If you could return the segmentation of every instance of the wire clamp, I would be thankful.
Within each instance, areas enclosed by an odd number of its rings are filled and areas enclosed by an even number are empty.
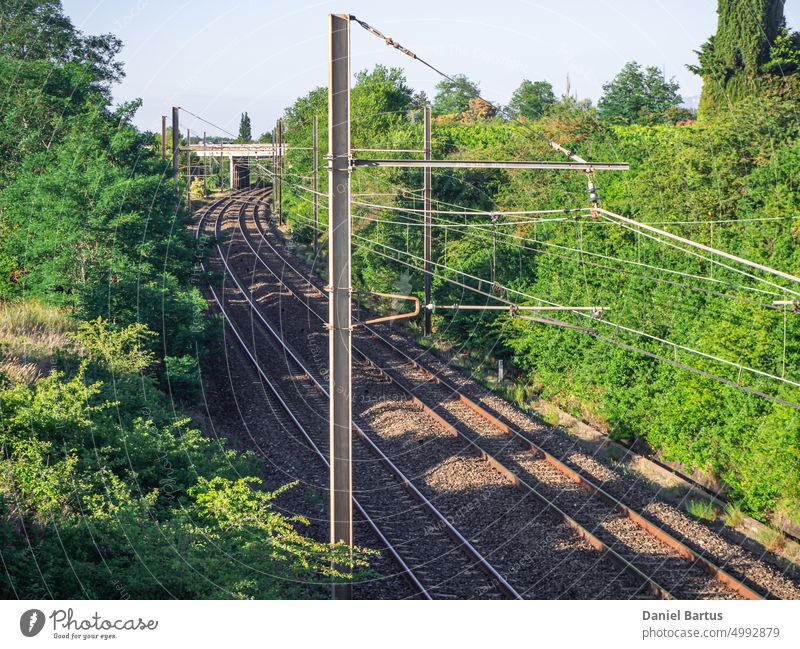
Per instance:
[[[337,332],[335,331],[344,332],[352,332],[356,325],[354,324],[348,327],[333,327],[330,323],[326,322],[322,325],[324,329],[330,332]]]
[[[792,312],[796,314],[800,314],[800,300],[796,299],[791,300],[777,300],[772,302],[773,306],[781,306],[790,308]]]

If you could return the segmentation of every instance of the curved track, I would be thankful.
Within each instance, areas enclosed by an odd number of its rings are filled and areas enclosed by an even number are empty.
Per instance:
[[[667,591],[618,557],[592,535],[561,517],[526,494],[519,494],[510,483],[495,472],[477,452],[457,440],[441,443],[439,422],[430,411],[409,397],[400,385],[387,379],[386,375],[370,376],[370,365],[363,359],[355,373],[354,414],[357,430],[372,426],[385,458],[389,453],[411,478],[408,482],[433,506],[433,500],[457,525],[460,537],[472,539],[513,584],[512,588],[528,597],[551,598],[593,598],[670,597]],[[314,343],[314,336],[326,337],[322,328],[311,322],[311,312],[302,306],[305,317],[298,310],[297,295],[288,291],[277,279],[270,285],[254,272],[255,258],[238,252],[240,244],[232,239],[218,253],[226,258],[227,271],[245,296],[253,290],[249,299],[254,319],[270,324],[275,342],[290,339],[292,343],[283,343],[298,362],[301,353],[322,365],[327,355]],[[410,432],[434,432],[433,442],[418,446],[419,440],[405,440]],[[313,374],[321,370],[303,368],[304,375],[320,385]],[[240,277],[247,277],[252,285],[245,290]],[[357,463],[354,475],[364,471],[364,467]],[[238,219],[245,220],[248,214],[242,209]],[[455,493],[442,495],[442,487]],[[433,488],[430,483],[437,480],[441,483]],[[407,448],[398,451],[397,444]]]
[[[361,475],[371,486],[371,490],[360,492],[360,499],[354,499],[355,509],[397,566],[418,598],[460,598],[474,596],[492,598],[520,596],[491,565],[414,486],[412,482],[377,448],[363,431],[356,429],[364,445],[363,451],[368,450],[379,457],[380,463],[360,458],[354,451],[354,458],[361,461]],[[324,387],[314,380],[299,358],[286,346],[267,320],[251,321],[243,326],[240,297],[249,298],[235,274],[230,271],[222,248],[217,245],[218,259],[232,284],[223,285],[218,292],[212,285],[209,289],[231,332],[255,368],[274,401],[271,407],[301,433],[309,449],[327,469],[325,433],[318,418],[307,414],[321,412],[326,408]],[[240,214],[250,205],[257,211],[260,202],[235,197],[218,201],[207,208],[200,218],[197,234],[202,234],[206,220],[213,220],[215,230],[230,208],[237,203]],[[305,393],[299,388],[286,390],[288,366],[263,361],[279,357],[287,358],[311,383]],[[425,544],[409,544],[407,539],[424,535]],[[239,309],[230,303],[239,296]]]
[[[404,350],[397,336],[384,336],[374,328],[361,325],[354,332],[354,358],[360,361],[354,375],[354,397],[369,395],[375,404],[359,411],[364,419],[376,410],[390,411],[394,402],[403,401],[420,411],[434,424],[436,446],[447,445],[446,438],[459,439],[462,448],[483,459],[509,483],[541,506],[532,516],[538,519],[543,511],[569,529],[606,561],[613,562],[630,583],[617,594],[600,591],[593,596],[641,597],[644,591],[661,598],[763,598],[764,591],[745,583],[594,482],[591,477],[555,457],[533,441],[530,435],[469,397],[443,377],[443,372],[427,369]],[[224,264],[260,322],[272,331],[273,340],[290,350],[285,338],[299,338],[302,351],[289,353],[318,390],[324,391],[314,372],[324,374],[327,357],[325,340],[312,340],[325,320],[325,293],[319,285],[297,269],[278,248],[278,241],[260,223],[257,206],[249,212],[243,203],[234,222],[228,222],[231,239]],[[386,453],[392,454],[426,480],[431,466],[411,463],[407,443],[392,443],[391,436],[372,443],[373,451],[391,463]],[[547,596],[539,588],[542,579],[532,584],[520,579],[518,568],[512,580],[526,596]],[[431,493],[426,497],[419,489],[415,496],[428,507],[434,508]],[[375,428],[391,424],[388,416],[374,418]],[[435,448],[433,439],[416,440],[429,452]],[[252,284],[246,290],[237,276],[249,276]],[[270,314],[283,330],[278,331],[261,312]],[[303,323],[304,327],[286,330],[287,322]],[[217,235],[221,234],[224,209],[217,220]],[[514,544],[500,542],[500,550],[510,551]],[[301,360],[302,353],[312,361],[310,369]],[[522,517],[517,527],[525,528],[527,521]],[[474,526],[469,526],[468,536],[474,535]],[[385,384],[378,393],[374,385]],[[480,536],[488,531],[478,526]]]

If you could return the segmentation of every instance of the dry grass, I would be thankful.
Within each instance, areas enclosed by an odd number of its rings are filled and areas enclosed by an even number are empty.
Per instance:
[[[0,303],[0,373],[12,381],[22,383],[32,383],[41,376],[47,374],[57,353],[68,344],[68,332],[72,330],[72,325],[61,310],[44,305],[36,301],[29,300],[20,302]]]
[[[725,525],[732,528],[736,528],[738,526],[744,521],[745,515],[740,506],[731,502],[726,505],[722,517]]]
[[[797,536],[800,536],[800,501],[791,498],[787,498],[778,504],[772,520],[777,526]]]
[[[767,549],[773,552],[777,552],[783,548],[786,542],[786,539],[783,533],[779,530],[769,526],[765,526],[760,529],[757,534],[757,540]]]
[[[542,409],[541,415],[544,422],[551,426],[558,426],[560,422],[560,414],[558,408],[551,406],[546,405]]]
[[[32,338],[57,334],[65,334],[73,328],[61,309],[44,305],[38,301],[28,300],[19,302],[5,303],[0,303],[0,338],[23,336]]]
[[[3,375],[13,383],[33,384],[42,374],[39,364],[31,363],[19,363],[8,360],[0,361],[0,375]]]

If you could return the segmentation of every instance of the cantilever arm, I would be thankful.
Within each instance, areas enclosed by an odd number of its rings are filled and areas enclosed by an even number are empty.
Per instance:
[[[414,311],[376,318],[364,321],[362,324],[372,324],[394,320],[411,318],[420,314],[421,307],[419,298],[414,296],[365,291],[356,293],[401,300],[409,300],[414,302]]]

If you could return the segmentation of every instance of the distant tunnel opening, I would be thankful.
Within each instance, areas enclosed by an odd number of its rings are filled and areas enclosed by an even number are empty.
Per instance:
[[[233,157],[231,165],[232,169],[231,185],[233,189],[246,189],[250,187],[250,167],[248,158],[244,157]]]

